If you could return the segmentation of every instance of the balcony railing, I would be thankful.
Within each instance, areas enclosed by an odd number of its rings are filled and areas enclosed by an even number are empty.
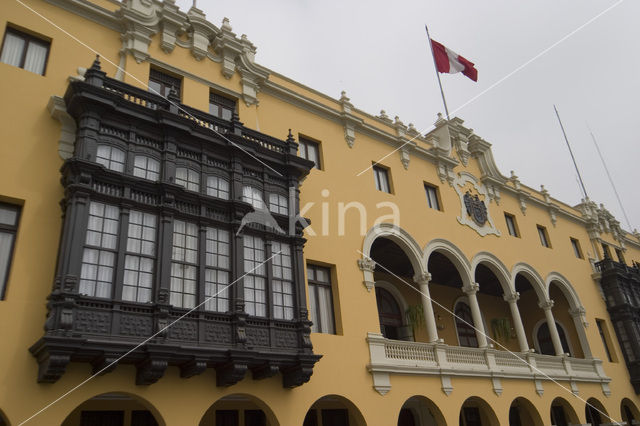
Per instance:
[[[443,391],[448,394],[453,390],[451,378],[457,376],[470,377],[486,377],[492,380],[494,392],[498,395],[502,393],[501,379],[528,379],[534,381],[538,393],[542,394],[544,381],[554,381],[567,382],[573,392],[578,393],[578,382],[600,383],[606,396],[610,394],[609,383],[611,379],[605,375],[602,366],[602,361],[598,359],[579,359],[566,356],[555,356],[536,354],[531,352],[519,353],[498,350],[491,348],[472,348],[452,346],[441,343],[426,343],[390,340],[377,333],[368,333],[367,340],[370,352],[370,363],[367,367],[373,376],[374,388],[383,395],[391,389],[391,374],[429,375],[440,376]]]

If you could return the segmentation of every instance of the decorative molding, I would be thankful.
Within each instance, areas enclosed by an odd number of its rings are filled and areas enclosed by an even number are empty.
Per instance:
[[[357,119],[352,113],[353,105],[350,101],[350,98],[346,96],[346,92],[342,90],[339,101],[341,105],[345,139],[349,147],[349,148],[353,148],[355,141],[355,128],[363,121]]]
[[[77,129],[75,121],[67,112],[66,105],[63,98],[56,96],[51,96],[47,105],[47,109],[52,117],[60,122],[61,124],[60,136],[58,142],[58,155],[64,160],[71,158],[73,155]]]
[[[513,170],[511,170],[509,180],[515,188],[517,197],[519,202],[521,211],[523,215],[526,215],[527,205],[527,200],[529,196],[527,192],[522,189],[521,184],[518,178],[515,174]]]
[[[490,214],[488,202],[489,197],[486,187],[471,174],[467,172],[461,172],[455,177],[453,186],[459,196],[461,208],[460,214],[457,218],[458,222],[468,226],[475,230],[479,235],[484,236],[491,234],[499,236],[501,235],[500,231],[496,228]],[[464,190],[468,183],[472,185],[476,192],[475,196],[477,197],[480,204],[478,208],[482,207],[482,203],[486,211],[486,220],[483,224],[478,223],[469,215],[465,200],[468,191]]]

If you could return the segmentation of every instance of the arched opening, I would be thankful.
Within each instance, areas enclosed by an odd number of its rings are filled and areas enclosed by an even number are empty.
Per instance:
[[[640,413],[638,409],[634,403],[630,400],[628,398],[624,398],[621,402],[621,417],[624,423],[625,422],[627,426],[631,426],[635,422],[640,421]]]
[[[479,397],[469,397],[462,405],[459,416],[459,426],[499,426],[499,422],[495,413],[489,404]]]
[[[414,396],[406,400],[400,411],[398,419],[398,426],[446,426],[446,422],[442,413],[435,403],[423,396]]]
[[[273,412],[263,401],[250,395],[244,394],[232,394],[224,397],[215,402],[204,414],[199,424],[201,426],[208,426],[212,425],[221,426],[280,426]]]
[[[149,403],[143,399],[137,396],[123,393],[105,393],[87,400],[74,409],[66,418],[63,422],[61,426],[153,426],[164,425],[164,422],[159,415],[158,411]]]
[[[567,296],[568,290],[565,284],[555,280],[552,280],[549,286],[549,298],[554,301],[552,310],[555,320],[563,325],[563,332],[571,351],[566,351],[563,343],[563,349],[565,349],[565,353],[571,353],[572,356],[579,358],[584,358],[584,352],[579,339],[578,331],[576,327],[576,322],[571,314],[573,306],[579,303],[575,300],[570,301]],[[557,333],[561,333],[560,328]],[[574,296],[570,294],[568,296]]]
[[[544,312],[539,307],[539,303],[543,298],[542,283],[537,281],[536,276],[532,273],[521,271],[516,273],[514,280],[515,291],[519,293],[518,308],[529,346],[533,347],[535,342],[537,329],[536,325],[545,320]]]
[[[486,261],[482,261],[475,267],[474,278],[475,282],[479,284],[479,290],[477,294],[478,303],[486,321],[488,327],[485,331],[487,335],[492,339],[495,346],[500,349],[515,351],[520,350],[516,333],[515,322],[520,320],[513,317],[508,303],[505,299],[506,295],[511,295],[512,293],[508,286],[508,278],[501,274],[498,277],[499,269],[494,263]]]
[[[304,419],[303,426],[367,426],[364,418],[356,406],[350,400],[338,395],[327,395],[317,400],[309,409]]]
[[[519,396],[511,404],[509,412],[509,426],[543,426],[543,422],[541,417],[534,405],[528,400]]]
[[[535,344],[537,352],[546,355],[556,355],[548,324],[547,322],[541,322],[537,328]],[[572,351],[566,336],[565,328],[562,324],[556,321],[556,327],[564,353],[574,356]]]
[[[593,426],[599,426],[602,424],[608,424],[613,420],[610,420],[607,412],[601,402],[594,398],[589,398],[585,406],[585,414],[587,423],[589,423]]]
[[[569,403],[564,398],[558,397],[553,400],[551,405],[550,412],[550,417],[551,425],[558,426],[567,426],[570,424],[578,424],[579,422],[578,417],[575,411]]]
[[[421,340],[426,339],[422,306],[420,294],[414,286],[414,276],[419,265],[419,260],[410,258],[414,254],[407,248],[403,248],[390,238],[378,237],[371,246],[370,256],[376,264],[374,272],[376,301],[378,310],[378,316],[381,332],[385,338],[400,340]]]
[[[1,409],[0,411],[0,426],[8,426],[9,424],[9,423],[6,417],[2,411]]]
[[[460,300],[455,304],[454,311],[454,318],[459,346],[466,347],[479,347],[475,328],[472,326],[474,324],[470,308],[466,301]]]

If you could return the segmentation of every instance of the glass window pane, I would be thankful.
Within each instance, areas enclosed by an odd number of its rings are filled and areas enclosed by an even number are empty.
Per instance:
[[[33,41],[33,40],[29,42],[25,59],[24,69],[33,72],[37,74],[44,74],[44,69],[45,67],[48,48],[47,46]]]
[[[5,39],[4,44],[2,50],[2,54],[0,57],[0,61],[7,64],[19,67],[22,56],[23,50],[25,46],[25,40],[18,36],[12,33],[8,32],[5,35]]]

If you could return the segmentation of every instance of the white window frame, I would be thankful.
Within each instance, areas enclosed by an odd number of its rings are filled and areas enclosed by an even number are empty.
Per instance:
[[[154,181],[158,181],[160,176],[160,162],[154,158],[144,155],[135,155],[134,160],[133,175],[147,180]]]

